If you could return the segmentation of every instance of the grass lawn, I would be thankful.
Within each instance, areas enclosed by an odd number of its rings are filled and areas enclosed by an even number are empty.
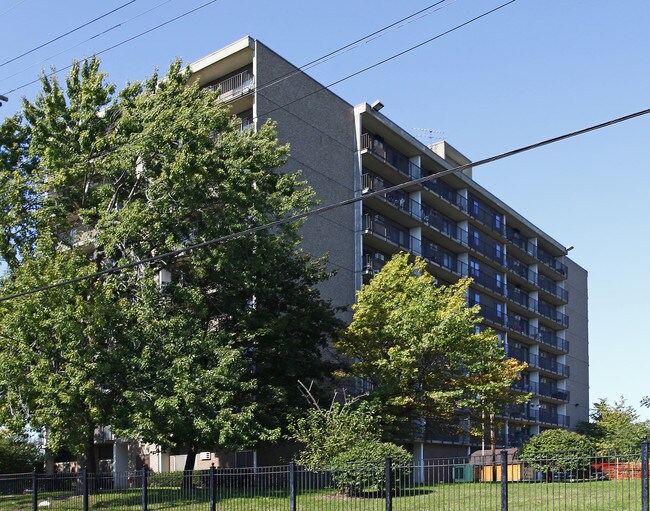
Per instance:
[[[621,481],[611,481],[535,483],[511,483],[508,487],[509,511],[638,511],[641,507],[641,480],[625,480]],[[500,511],[501,486],[497,483],[456,483],[433,485],[401,490],[403,496],[393,496],[393,511]],[[334,491],[321,490],[299,493],[297,497],[297,511],[385,511],[384,498],[363,498],[341,496]],[[195,490],[190,493],[174,488],[150,488],[148,510],[208,510],[208,492],[202,489]],[[218,498],[217,509],[221,511],[287,511],[289,507],[288,493],[284,493],[277,496],[255,497],[234,493]],[[138,488],[90,495],[90,510],[137,511],[141,509],[141,494]],[[67,511],[83,511],[83,500],[81,496],[63,492],[39,493],[38,502],[48,500],[50,505],[39,509]],[[32,504],[32,495],[0,496],[0,511],[30,511]]]

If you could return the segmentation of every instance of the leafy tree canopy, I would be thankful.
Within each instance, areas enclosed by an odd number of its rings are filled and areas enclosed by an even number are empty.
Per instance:
[[[75,453],[86,452],[91,468],[94,428],[109,423],[118,434],[168,446],[185,447],[190,454],[200,447],[240,448],[279,437],[288,413],[302,404],[296,383],[299,378],[320,378],[332,369],[320,357],[328,339],[340,325],[328,303],[322,300],[314,286],[326,276],[322,264],[299,251],[299,224],[287,224],[274,229],[102,277],[0,303],[0,359],[5,369],[0,378],[0,420],[17,431],[25,424],[48,430],[48,445],[55,450],[64,447]],[[155,73],[147,82],[130,84],[117,94],[94,58],[74,64],[63,86],[55,77],[42,76],[42,91],[33,103],[24,101],[23,116],[7,119],[0,129],[0,258],[9,268],[0,282],[2,296],[130,263],[259,225],[307,209],[313,202],[313,191],[296,176],[277,171],[287,158],[288,148],[279,145],[272,122],[245,132],[214,93],[189,84],[189,72],[174,63],[163,80]]]
[[[6,429],[0,429],[0,474],[11,474],[31,472],[33,469],[39,470],[43,470],[43,456],[41,450],[35,442],[23,433],[14,434]]]
[[[578,425],[578,430],[589,436],[596,446],[599,453],[604,455],[613,454],[632,454],[640,452],[640,442],[650,437],[650,421],[639,421],[639,416],[634,407],[627,405],[625,399],[621,399],[612,405],[605,399],[601,399],[595,404],[590,416],[591,422]]]
[[[407,417],[432,417],[434,422],[453,423],[460,409],[467,413],[479,412],[486,407],[505,406],[520,400],[508,390],[526,365],[507,357],[495,334],[491,330],[479,331],[478,307],[467,307],[466,295],[470,280],[464,279],[450,286],[438,286],[426,269],[426,262],[419,257],[410,263],[408,254],[403,253],[394,256],[371,281],[359,292],[352,322],[335,346],[353,361],[351,375],[367,380],[372,386],[371,398],[379,403],[385,419],[389,421]]]

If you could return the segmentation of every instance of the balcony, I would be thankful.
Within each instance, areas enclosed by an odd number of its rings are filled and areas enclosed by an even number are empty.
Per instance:
[[[560,262],[557,257],[553,256],[540,247],[537,247],[537,251],[536,255],[537,259],[553,270],[562,275],[566,277],[568,273],[568,269],[566,265]]]
[[[523,251],[532,256],[532,257],[536,257],[536,247],[525,238],[523,237],[518,229],[509,227],[506,227],[506,239],[513,244],[518,247]]]
[[[404,228],[399,227],[385,220],[379,215],[367,213],[363,217],[363,230],[381,238],[405,250],[410,249],[410,237],[407,230]]]
[[[568,416],[551,411],[541,409],[536,411],[537,417],[538,422],[546,424],[556,425],[557,426],[566,428],[570,426],[570,421]]]
[[[519,287],[508,284],[506,287],[505,297],[506,296],[512,301],[524,307],[529,308],[529,297],[528,293]]]
[[[488,305],[482,304],[475,301],[470,295],[469,306],[480,305],[480,310],[479,315],[484,318],[494,323],[501,325],[505,325],[505,316],[503,313],[502,309],[492,307]]]
[[[518,315],[509,313],[506,316],[506,320],[505,324],[510,330],[514,332],[528,337],[532,339],[535,339],[537,335],[537,329],[529,324],[528,319]]]
[[[530,365],[549,372],[560,375],[567,378],[570,376],[569,366],[556,361],[555,358],[540,356],[531,355]]]
[[[509,255],[507,255],[505,259],[505,266],[512,272],[522,278],[536,285],[537,283],[537,274],[529,269],[527,265],[515,258]]]
[[[415,255],[419,255],[428,261],[448,270],[449,271],[458,275],[463,275],[467,273],[462,270],[466,268],[466,264],[458,260],[455,254],[443,249],[437,245],[426,240],[421,240],[421,253]]]
[[[405,212],[410,214],[412,210],[412,202],[414,207],[417,203],[409,198],[408,194],[401,190],[396,190],[377,197],[381,199],[395,207]],[[371,192],[377,192],[394,186],[393,184],[388,182],[377,176],[367,173],[362,175],[363,189],[364,193]]]
[[[564,289],[558,286],[556,282],[550,279],[542,274],[538,274],[538,286],[543,290],[559,299],[565,303],[569,302],[568,301],[568,292]]]
[[[490,274],[483,269],[476,271],[470,264],[469,267],[468,276],[472,278],[473,282],[501,295],[505,295],[503,280],[502,276],[498,273]]]
[[[542,300],[540,300],[537,307],[537,311],[540,315],[553,321],[561,325],[565,328],[568,328],[569,324],[569,317],[566,315],[556,310],[554,306]]]
[[[570,393],[563,389],[558,389],[556,384],[543,383],[537,384],[538,388],[537,394],[549,398],[565,402],[568,402],[570,397]]]
[[[467,211],[470,216],[474,218],[493,231],[501,235],[504,235],[504,229],[503,216],[490,208],[488,208],[482,204],[479,200],[471,196],[470,197],[468,202],[469,204]]]
[[[505,351],[509,357],[514,358],[522,362],[529,363],[531,356],[529,353],[528,349],[523,348],[514,346],[510,344],[508,344]]]
[[[488,237],[489,242],[481,238],[481,232],[474,230],[467,232],[459,228],[461,235],[464,235],[468,238],[466,243],[469,248],[498,263],[503,265],[503,252],[502,245]]]
[[[244,71],[224,79],[206,87],[206,89],[214,91],[219,90],[220,92],[218,98],[220,101],[227,102],[235,99],[253,91],[254,87],[254,77],[251,71],[245,69]]]
[[[438,197],[439,197],[463,211],[467,213],[468,207],[468,203],[466,198],[458,194],[456,190],[444,182],[439,180],[423,181],[422,186]]]
[[[386,263],[387,259],[387,256],[380,252],[365,252],[363,255],[363,273],[366,275],[374,275],[380,271]]]
[[[538,382],[532,382],[523,380],[519,380],[512,383],[511,388],[516,391],[524,393],[530,393],[537,394],[539,393],[538,388]]]
[[[558,349],[565,352],[569,352],[569,342],[562,338],[557,335],[555,331],[540,328],[537,332],[537,338],[540,342]]]
[[[411,179],[417,178],[415,167],[411,165],[409,158],[388,144],[384,142],[383,138],[367,132],[362,134],[361,141],[361,148],[369,151],[376,157],[388,164],[404,175]]]

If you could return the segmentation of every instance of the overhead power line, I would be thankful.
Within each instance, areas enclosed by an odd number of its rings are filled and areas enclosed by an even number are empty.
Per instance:
[[[11,6],[7,9],[1,12],[0,11],[0,16],[2,16],[6,14],[26,1],[27,0],[21,0]]]
[[[31,69],[47,62],[54,58],[64,54],[71,50],[123,26],[130,22],[143,16],[174,0],[164,0],[164,1],[138,14],[116,24],[99,32],[94,34],[88,38],[77,43],[55,54],[49,56],[40,61],[30,65],[12,74],[6,75],[0,79],[0,84]]]
[[[0,302],[88,280],[95,279],[101,276],[120,272],[127,269],[173,257],[189,252],[225,242],[251,234],[301,220],[316,215],[361,201],[370,197],[385,195],[394,191],[433,180],[471,168],[478,167],[546,146],[649,114],[649,108],[584,128],[547,139],[474,162],[448,169],[432,175],[419,178],[394,186],[377,191],[367,193],[328,205],[314,208],[306,212],[300,213],[255,227],[188,246],[172,251],[75,278],[1,297]]]
[[[350,74],[327,85],[321,86],[310,92],[280,107],[274,108],[258,115],[257,118],[264,116],[302,100],[324,90],[328,89],[345,81],[384,64],[449,34],[456,31],[493,13],[515,2],[517,0],[511,0],[502,4],[452,28],[440,33],[435,36],[384,59]]]
[[[131,0],[114,9],[99,16],[62,34],[29,50],[0,64],[0,68],[21,58],[34,52],[73,33],[102,19],[120,10],[137,1],[138,0]]]
[[[94,54],[98,56],[134,40],[139,38],[167,25],[185,17],[220,0],[211,0],[197,7],[187,11],[155,26],[100,51]],[[5,95],[10,94],[35,83],[39,82],[41,78],[38,78],[15,88],[5,93]],[[72,64],[61,68],[56,71],[57,73],[69,69],[73,66]]]
[[[358,39],[336,49],[303,65],[298,68],[278,77],[273,80],[255,88],[257,91],[262,90],[303,72],[308,69],[315,67],[333,58],[334,58],[360,44],[382,36],[387,31],[419,16],[421,17],[429,14],[432,9],[446,2],[448,0],[440,0],[430,5],[396,21]],[[449,3],[439,8],[441,9],[452,4]]]

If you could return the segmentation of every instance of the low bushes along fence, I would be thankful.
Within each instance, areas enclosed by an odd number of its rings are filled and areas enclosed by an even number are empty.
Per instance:
[[[217,511],[379,511],[426,510],[443,509],[447,511],[568,511],[637,510],[648,511],[648,445],[644,442],[639,454],[590,458],[566,455],[522,461],[502,450],[493,464],[492,456],[428,460],[420,465],[396,466],[388,458],[383,466],[349,465],[321,470],[310,470],[294,465],[238,469],[215,468],[187,473],[152,473],[146,469],[128,473],[90,474],[84,473],[0,475],[0,510],[24,511],[46,509],[61,511],[104,510],[142,511],[167,509]]]

